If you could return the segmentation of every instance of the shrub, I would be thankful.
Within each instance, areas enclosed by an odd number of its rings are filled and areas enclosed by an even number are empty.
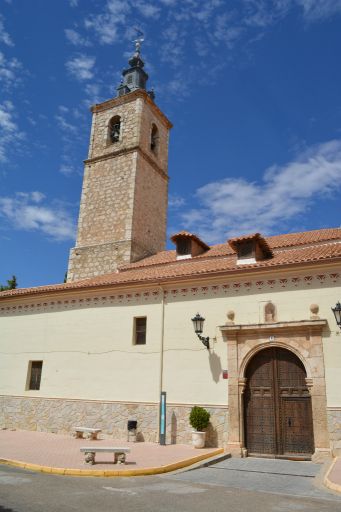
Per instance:
[[[207,428],[210,418],[210,414],[207,410],[203,408],[198,406],[194,406],[191,411],[189,418],[189,421],[192,427],[197,431],[202,431]]]

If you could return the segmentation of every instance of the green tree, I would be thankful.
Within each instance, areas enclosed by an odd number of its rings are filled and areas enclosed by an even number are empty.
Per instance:
[[[17,287],[17,280],[15,275],[13,275],[11,279],[7,280],[7,286],[5,285],[1,285],[0,283],[0,291],[4,291],[14,289],[18,288]]]

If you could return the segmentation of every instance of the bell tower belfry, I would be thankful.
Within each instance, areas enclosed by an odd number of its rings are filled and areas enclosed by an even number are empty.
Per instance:
[[[171,123],[154,102],[154,93],[146,91],[147,76],[140,54],[140,39],[136,43],[136,51],[129,61],[130,67],[123,71],[123,79],[116,98],[94,105],[91,109],[93,115],[88,158],[85,162],[85,167],[80,208],[76,245],[70,253],[67,282],[89,278],[115,271],[119,265],[136,261],[164,249],[166,238],[166,224],[168,193],[168,142]]]

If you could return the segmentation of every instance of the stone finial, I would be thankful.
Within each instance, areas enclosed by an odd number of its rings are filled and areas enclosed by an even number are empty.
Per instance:
[[[234,324],[235,312],[233,310],[229,310],[227,313],[228,324]]]
[[[310,306],[310,310],[311,314],[310,319],[319,319],[320,317],[318,316],[319,310],[319,305],[315,304],[311,304]]]

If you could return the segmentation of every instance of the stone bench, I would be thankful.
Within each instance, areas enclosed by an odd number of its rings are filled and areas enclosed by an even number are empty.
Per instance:
[[[125,464],[126,456],[127,453],[130,453],[130,448],[118,447],[106,447],[100,446],[102,447],[80,447],[80,451],[85,453],[85,463],[93,465],[95,462],[95,456],[97,452],[105,452],[114,453],[114,464],[118,463],[121,464]]]
[[[75,437],[78,438],[83,438],[83,434],[85,433],[89,434],[90,439],[93,440],[97,440],[97,439],[98,434],[103,430],[99,429],[84,427],[73,427],[73,429],[75,432]]]

